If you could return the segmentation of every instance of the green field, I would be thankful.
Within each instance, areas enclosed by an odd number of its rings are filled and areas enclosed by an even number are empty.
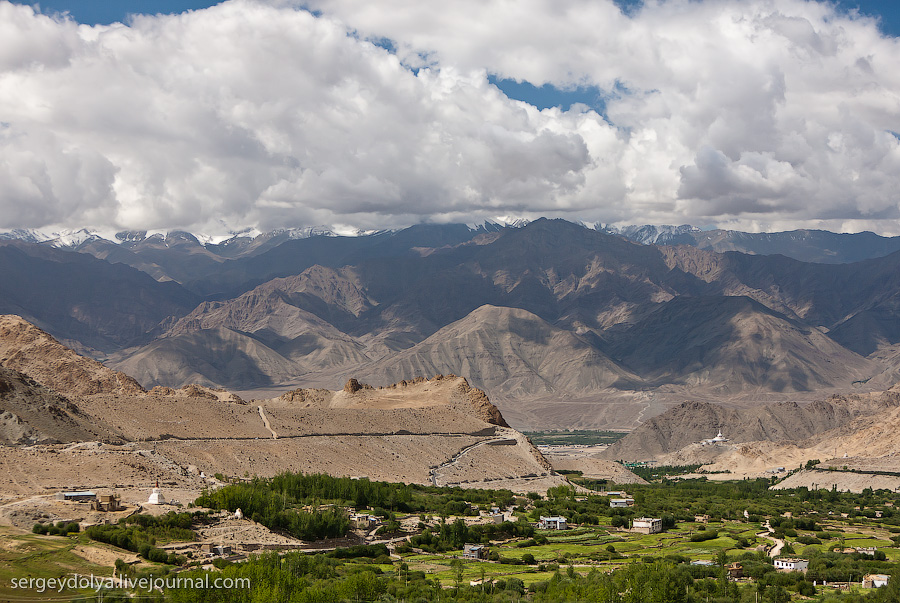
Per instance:
[[[536,445],[589,445],[612,444],[625,436],[628,432],[610,431],[580,430],[574,430],[570,431],[545,431],[523,432]]]
[[[36,590],[23,590],[19,588],[13,588],[13,581],[31,578],[38,580],[66,578],[76,574],[86,576],[111,576],[112,568],[92,563],[72,551],[77,546],[86,542],[82,536],[44,536],[28,534],[20,534],[12,528],[0,527],[0,600],[23,600],[36,595]],[[78,592],[64,588],[62,593],[45,593],[46,598],[52,595],[59,600],[59,594],[73,596]]]

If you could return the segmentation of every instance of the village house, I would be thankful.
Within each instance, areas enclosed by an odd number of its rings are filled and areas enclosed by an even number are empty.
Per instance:
[[[741,563],[737,562],[726,564],[725,568],[729,575],[729,579],[736,580],[743,578],[743,567]]]
[[[630,498],[614,498],[609,500],[609,506],[612,508],[623,508],[630,507],[634,505],[634,499]]]
[[[98,500],[90,502],[92,510],[108,512],[113,512],[125,509],[120,503],[119,498],[115,495],[100,495]]]
[[[232,546],[227,545],[208,543],[203,543],[200,547],[200,552],[209,555],[228,556],[232,554]]]
[[[808,569],[809,562],[808,560],[793,558],[779,558],[774,560],[774,565],[777,571],[797,571],[804,572]]]
[[[695,515],[694,518],[694,522],[698,523],[702,523],[706,524],[709,523],[710,517],[709,515],[705,514],[703,515]]]
[[[352,526],[356,529],[362,529],[367,530],[377,526],[380,522],[380,518],[374,515],[368,514],[357,514],[355,513],[350,515],[350,521]]]
[[[661,533],[663,530],[662,523],[662,519],[658,518],[650,518],[643,517],[632,520],[632,532],[647,534]]]
[[[486,546],[479,544],[464,544],[463,551],[463,559],[482,560],[486,559],[488,550]]]
[[[545,517],[541,515],[538,528],[544,530],[564,530],[568,529],[566,518],[559,516]]]
[[[89,491],[72,491],[70,492],[60,492],[55,495],[55,499],[59,501],[74,502],[89,502],[96,501],[97,496],[95,492]]]
[[[862,584],[862,588],[879,588],[888,584],[890,576],[885,574],[868,574],[863,577]]]

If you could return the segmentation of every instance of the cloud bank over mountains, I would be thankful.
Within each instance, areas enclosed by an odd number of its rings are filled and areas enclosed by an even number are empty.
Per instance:
[[[874,19],[839,12],[830,4],[792,0],[652,1],[625,15],[612,1],[586,0],[509,2],[464,0],[447,4],[334,0],[303,3],[232,0],[211,8],[177,15],[137,16],[128,25],[90,26],[0,1],[0,227],[190,228],[194,230],[320,224],[374,228],[428,221],[473,221],[496,216],[553,216],[602,222],[711,224],[748,230],[808,227],[900,234],[900,76],[898,39],[882,36]],[[605,94],[602,113],[582,105],[542,110],[510,98],[489,82],[489,76],[567,87],[598,86]]]

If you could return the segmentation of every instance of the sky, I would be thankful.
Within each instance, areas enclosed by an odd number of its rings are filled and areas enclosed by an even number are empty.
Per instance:
[[[546,216],[609,224],[689,224],[755,231],[807,228],[900,235],[900,5],[886,1],[833,2],[796,0],[463,0],[447,3],[388,0],[230,0],[221,3],[168,0],[0,2],[0,229],[184,229],[212,234],[243,229],[325,225],[337,229],[395,228],[421,222],[465,222]]]

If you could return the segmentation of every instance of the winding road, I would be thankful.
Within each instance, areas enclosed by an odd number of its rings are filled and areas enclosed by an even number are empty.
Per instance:
[[[454,465],[467,453],[477,447],[493,443],[497,443],[509,440],[509,437],[498,437],[480,441],[463,448],[447,461],[438,466],[431,469],[430,472],[431,480],[434,486],[438,486],[437,480],[440,475],[439,470]]]
[[[769,534],[774,533],[774,530],[770,525],[768,521],[761,527],[764,527],[768,531],[757,534],[758,537],[770,539],[776,544],[769,550],[768,555],[769,557],[773,558],[778,556],[785,545],[785,540],[775,538]]]

